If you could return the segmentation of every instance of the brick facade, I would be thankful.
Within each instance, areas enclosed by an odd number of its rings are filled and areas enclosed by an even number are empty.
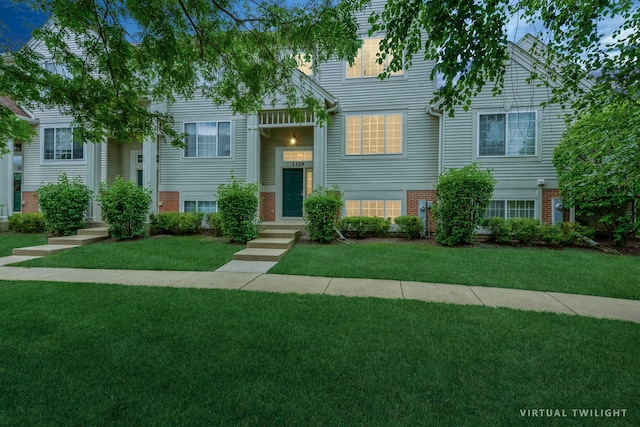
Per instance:
[[[39,212],[39,205],[38,201],[37,192],[28,192],[24,191],[26,192],[22,192],[22,213],[26,213]]]
[[[260,215],[263,221],[275,221],[275,205],[276,197],[275,192],[260,192]]]
[[[159,192],[159,200],[161,204],[159,208],[159,213],[168,212],[180,212],[180,196],[179,192]]]
[[[548,224],[552,224],[552,212],[554,208],[552,205],[552,199],[561,197],[558,189],[542,189],[542,222]],[[567,222],[570,221],[570,213],[568,209],[563,212],[563,220]]]
[[[436,194],[435,190],[408,190],[407,193],[407,204],[406,211],[407,215],[418,216],[418,204],[419,200],[433,201],[435,205],[436,198]]]

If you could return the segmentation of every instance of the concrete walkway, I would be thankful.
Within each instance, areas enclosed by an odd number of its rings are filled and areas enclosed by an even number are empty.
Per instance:
[[[640,301],[560,293],[510,289],[390,280],[360,279],[281,275],[265,273],[275,263],[267,262],[234,261],[213,272],[116,270],[93,269],[9,267],[5,265],[34,257],[11,256],[0,259],[0,280],[31,280],[73,282],[106,283],[110,284],[188,288],[226,289],[306,294],[319,294],[355,297],[369,297],[420,300],[422,301],[485,306],[549,312],[622,320],[640,323]]]

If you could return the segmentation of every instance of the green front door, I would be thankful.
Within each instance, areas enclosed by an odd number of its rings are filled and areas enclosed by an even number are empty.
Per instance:
[[[22,180],[22,172],[14,172],[14,189],[13,208],[13,212],[21,212],[22,208],[21,192]]]
[[[304,186],[303,177],[303,169],[283,169],[283,217],[302,217],[303,193]]]

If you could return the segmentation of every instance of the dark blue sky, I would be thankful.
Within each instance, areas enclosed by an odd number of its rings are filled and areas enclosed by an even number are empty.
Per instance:
[[[35,12],[23,4],[15,4],[8,0],[0,0],[0,44],[3,46],[8,46],[10,50],[15,50],[26,43],[30,39],[33,28],[37,28],[42,26],[48,17]]]

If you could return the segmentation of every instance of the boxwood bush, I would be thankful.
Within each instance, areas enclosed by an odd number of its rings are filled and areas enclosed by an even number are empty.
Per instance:
[[[202,231],[201,226],[204,215],[203,213],[179,212],[165,212],[156,214],[150,216],[150,232],[155,235],[159,234],[180,235],[198,234]]]
[[[15,213],[8,217],[8,222],[9,230],[11,231],[25,233],[42,233],[46,231],[46,228],[43,214],[36,212],[31,213]]]
[[[370,236],[381,237],[387,237],[391,223],[391,219],[389,218],[358,216],[347,217],[342,218],[339,223],[339,227],[343,235],[347,237],[353,237],[362,238]]]
[[[220,214],[216,212],[214,213],[210,213],[206,214],[205,219],[209,232],[214,236],[223,236],[222,227],[222,218]]]
[[[102,211],[103,217],[108,226],[110,236],[116,239],[128,239],[144,235],[151,202],[151,191],[139,186],[133,182],[118,176],[112,183],[106,182],[101,182],[98,200],[102,207]]]
[[[44,216],[46,227],[49,232],[55,235],[63,236],[75,234],[77,230],[86,226],[86,215],[93,193],[82,181],[80,177],[76,177],[71,180],[67,177],[66,173],[62,172],[58,177],[57,183],[51,183],[41,186],[37,191],[40,208]]]
[[[420,238],[425,229],[424,223],[422,221],[419,217],[415,216],[404,215],[395,218],[395,222],[398,227],[399,231],[404,233],[407,239],[412,240]]]
[[[323,187],[318,187],[304,200],[304,215],[305,227],[308,237],[313,241],[326,243],[336,239],[336,228],[338,224],[340,216],[340,211],[342,207],[342,195],[339,189],[335,188],[329,190]]]
[[[217,203],[219,211],[221,215],[223,236],[230,242],[245,243],[258,237],[258,231],[260,223],[257,213],[259,205],[259,183],[246,183],[237,179],[232,175],[230,184],[219,184],[217,193],[218,197]]]

